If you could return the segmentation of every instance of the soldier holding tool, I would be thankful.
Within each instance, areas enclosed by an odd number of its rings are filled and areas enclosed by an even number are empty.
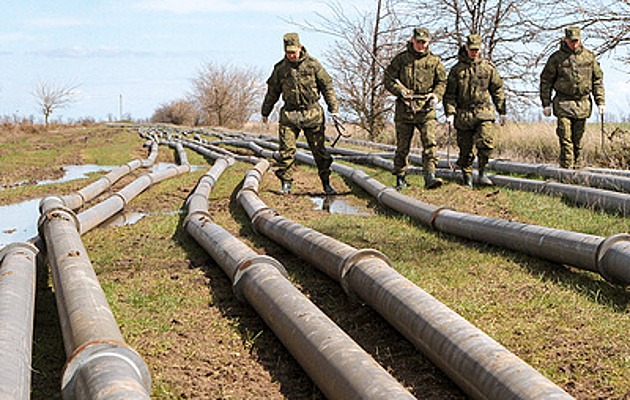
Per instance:
[[[445,113],[447,117],[447,122],[457,130],[457,142],[459,149],[457,164],[462,170],[464,186],[473,188],[472,173],[472,166],[474,158],[473,147],[477,149],[479,173],[479,184],[486,186],[494,185],[487,175],[486,167],[493,149],[493,124],[495,117],[495,108],[499,115],[501,125],[506,124],[506,104],[502,80],[493,64],[481,57],[480,52],[482,41],[481,35],[472,34],[467,37],[466,44],[460,48],[458,55],[458,62],[449,72],[444,102]]]
[[[405,176],[414,129],[418,129],[423,147],[422,158],[425,187],[431,189],[440,187],[443,183],[441,179],[435,177],[435,170],[437,162],[435,133],[436,125],[436,116],[435,107],[444,94],[446,83],[446,71],[439,57],[431,53],[429,46],[431,39],[428,29],[423,28],[415,28],[405,51],[395,56],[385,71],[384,83],[387,90],[397,97],[395,112],[396,140],[397,146],[394,159],[394,169],[393,173],[396,177],[396,189],[400,190],[408,186]]]
[[[263,102],[261,113],[265,123],[281,95],[284,102],[280,112],[279,130],[280,148],[279,168],[275,173],[282,183],[281,193],[288,194],[292,189],[297,137],[303,130],[316,163],[324,192],[329,195],[337,193],[329,181],[332,158],[325,146],[325,125],[323,109],[318,102],[321,93],[333,120],[338,120],[338,104],[331,78],[317,59],[308,54],[305,47],[300,43],[298,33],[288,33],[283,36],[285,57],[275,65],[272,73],[267,81],[268,89]]]
[[[540,76],[540,96],[543,108],[543,114],[548,117],[553,113],[557,118],[557,124],[556,133],[559,139],[560,149],[560,167],[565,168],[573,168],[579,159],[581,148],[581,142],[585,129],[586,119],[592,114],[592,94],[603,122],[603,117],[605,109],[605,100],[602,70],[592,51],[585,48],[581,42],[580,28],[567,28],[559,49],[550,56]],[[556,92],[552,101],[552,91]]]

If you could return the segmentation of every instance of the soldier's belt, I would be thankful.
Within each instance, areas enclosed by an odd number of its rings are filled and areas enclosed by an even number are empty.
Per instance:
[[[312,103],[307,105],[300,104],[302,105],[290,106],[286,106],[284,107],[285,111],[305,111],[311,108],[318,103]]]

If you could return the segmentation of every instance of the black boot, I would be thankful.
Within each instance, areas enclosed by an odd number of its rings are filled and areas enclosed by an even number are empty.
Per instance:
[[[408,187],[408,184],[406,180],[405,175],[396,175],[396,190],[400,190],[405,188]]]
[[[485,186],[492,186],[494,185],[487,175],[487,173],[485,170],[485,168],[481,168],[479,171],[479,175],[478,180],[480,185]]]
[[[338,193],[337,192],[330,184],[329,178],[322,178],[321,180],[322,182],[322,186],[325,194],[328,195],[335,195]]]
[[[463,186],[465,186],[469,188],[473,188],[473,184],[472,173],[462,171],[463,181]]]
[[[288,181],[282,181],[282,187],[280,191],[281,194],[290,194],[292,189],[292,182]]]
[[[438,178],[436,178],[434,173],[426,173],[424,176],[425,184],[425,188],[428,189],[435,189],[441,187],[443,183],[442,179]]]

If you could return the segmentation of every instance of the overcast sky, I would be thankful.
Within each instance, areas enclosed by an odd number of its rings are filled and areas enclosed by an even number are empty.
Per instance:
[[[160,104],[184,97],[191,87],[191,80],[205,62],[244,64],[259,67],[265,76],[282,56],[282,34],[298,29],[286,21],[291,19],[299,21],[313,17],[313,12],[327,10],[318,0],[255,0],[245,1],[223,0],[132,0],[96,1],[74,0],[5,1],[0,17],[0,115],[38,115],[35,98],[31,94],[38,81],[46,80],[61,84],[74,84],[79,87],[74,105],[53,114],[53,118],[75,118],[89,116],[104,121],[109,114],[118,119],[122,97],[122,111],[134,118],[148,118]],[[608,104],[620,103],[625,113],[630,105],[630,85],[628,76],[612,73],[610,60],[603,59],[602,64],[605,69]],[[298,30],[302,40],[312,54],[319,58],[332,42],[333,38],[320,34]],[[370,0],[342,2],[346,7],[371,7],[375,2]]]

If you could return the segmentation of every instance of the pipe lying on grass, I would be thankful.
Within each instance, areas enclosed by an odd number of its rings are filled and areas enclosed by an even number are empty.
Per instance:
[[[276,259],[259,255],[218,225],[214,223],[207,211],[207,198],[219,175],[230,162],[220,159],[202,179],[188,203],[188,215],[184,224],[187,231],[206,251],[223,270],[231,281],[238,296],[248,302],[274,332],[328,399],[413,399],[412,395],[379,365],[286,279],[283,266]]]
[[[251,219],[255,230],[288,249],[339,282],[349,294],[355,294],[363,302],[375,309],[443,371],[467,394],[476,399],[568,399],[573,398],[523,361],[450,309],[395,271],[386,257],[377,251],[369,249],[358,250],[325,235],[280,216],[261,201],[257,194],[260,180],[268,165],[265,160],[247,173],[243,186],[237,198]]]
[[[630,285],[630,235],[619,234],[606,238],[597,236],[486,217],[457,212],[444,207],[435,206],[407,196],[379,182],[361,170],[337,163],[332,163],[331,169],[355,183],[378,200],[382,204],[418,220],[424,224],[453,235],[529,254],[536,257],[598,273],[609,282],[624,286]],[[314,166],[315,162],[312,156],[302,151],[298,151],[295,156],[298,161]],[[274,150],[279,146],[258,140],[258,143]]]
[[[34,317],[36,263],[37,248],[29,243],[14,243],[0,249],[0,376],[0,399],[30,399],[32,341]]]
[[[140,356],[125,343],[102,290],[80,237],[78,220],[73,211],[63,205],[59,198],[49,197],[42,200],[41,207],[40,229],[45,240],[50,264],[66,354],[68,359],[62,378],[62,392],[65,399],[148,399],[151,388],[151,378],[147,367]]]

